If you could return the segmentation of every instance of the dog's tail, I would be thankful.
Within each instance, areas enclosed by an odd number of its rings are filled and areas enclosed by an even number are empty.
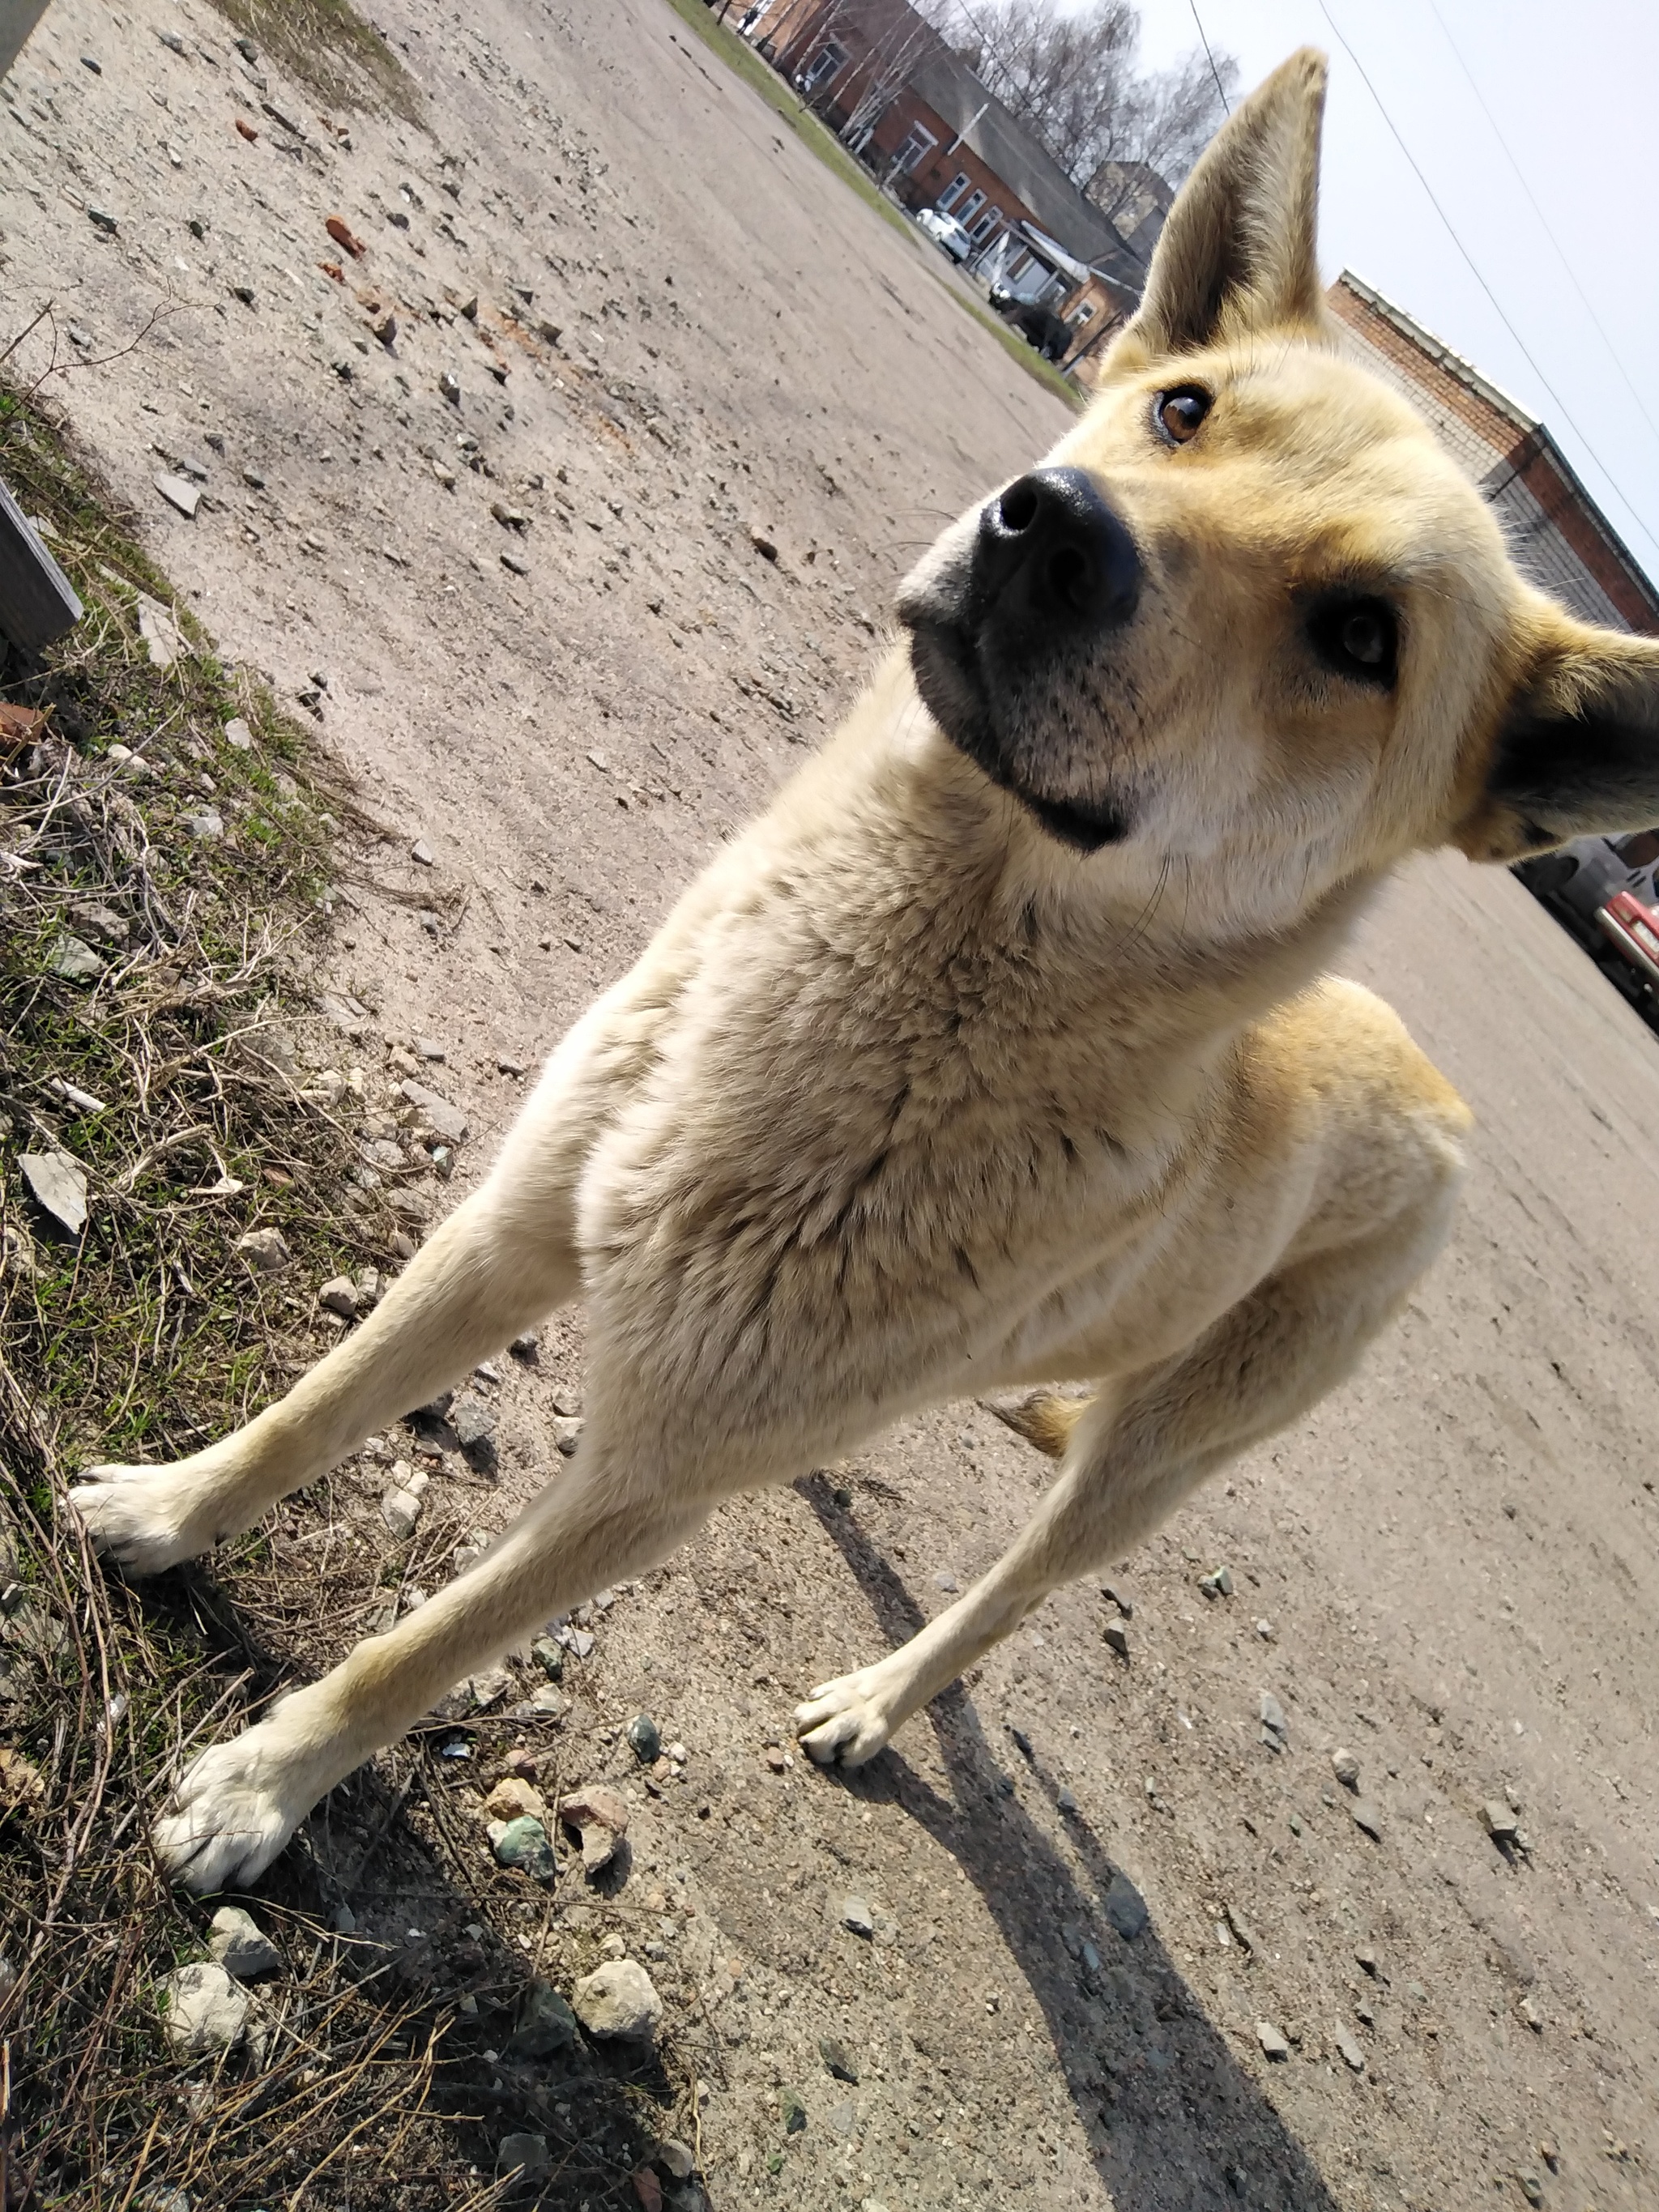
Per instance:
[[[1091,1396],[1063,1396],[1040,1389],[1014,1397],[978,1400],[981,1407],[1046,1455],[1057,1460],[1064,1455],[1076,1426],[1094,1401]]]

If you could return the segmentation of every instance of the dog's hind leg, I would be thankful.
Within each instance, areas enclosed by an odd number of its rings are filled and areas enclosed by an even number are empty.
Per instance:
[[[402,1734],[457,1681],[611,1580],[638,1573],[658,1562],[702,1523],[714,1497],[669,1495],[667,1487],[611,1473],[590,1425],[571,1469],[559,1474],[481,1560],[386,1634],[364,1639],[329,1676],[283,1698],[260,1723],[198,1758],[176,1786],[176,1809],[156,1824],[154,1842],[167,1872],[201,1893],[251,1882],[272,1862],[316,1801],[377,1748]]]
[[[888,1658],[817,1688],[794,1716],[805,1750],[818,1763],[857,1765],[878,1753],[900,1724],[1021,1623],[1054,1590],[1078,1576],[1121,1559],[1206,1476],[1303,1413],[1352,1369],[1371,1337],[1399,1307],[1443,1238],[1450,1212],[1450,1182],[1371,1236],[1284,1267],[1229,1310],[1182,1354],[1109,1384],[1073,1419],[1073,1401],[1042,1401],[1024,1432],[1048,1449],[1065,1435],[1061,1474],[1014,1546],[970,1591]]]
[[[505,1179],[500,1171],[444,1222],[367,1319],[278,1401],[243,1429],[183,1461],[161,1468],[94,1467],[69,1497],[100,1549],[130,1574],[156,1573],[252,1525],[277,1499],[325,1473],[376,1429],[423,1403],[579,1289],[568,1195],[521,1174]]]

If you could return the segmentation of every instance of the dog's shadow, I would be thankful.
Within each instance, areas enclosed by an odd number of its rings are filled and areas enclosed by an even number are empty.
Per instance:
[[[970,1698],[959,1683],[927,1707],[953,1796],[945,1799],[892,1750],[844,1782],[859,1796],[896,1802],[951,1854],[974,1884],[1042,2010],[1097,2171],[1121,2212],[1192,2212],[1245,2202],[1288,2212],[1336,2212],[1335,2201],[1299,2143],[1235,2058],[1149,1922],[1132,1938],[1117,1933],[1106,1909],[1116,1869],[1081,1813],[1069,1808],[1061,1817],[1083,1870],[1082,1878],[1024,1809],[984,1734]],[[884,1634],[896,1645],[924,1626],[924,1616],[893,1568],[834,1500],[829,1481],[817,1474],[796,1484],[864,1589]],[[1057,1807],[1061,1785],[1032,1757],[1015,1750],[1016,1761]],[[1137,1901],[1119,1876],[1113,1909],[1132,1925]]]

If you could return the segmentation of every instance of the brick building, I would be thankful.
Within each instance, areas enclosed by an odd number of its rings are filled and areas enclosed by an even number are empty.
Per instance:
[[[1531,580],[1586,620],[1659,635],[1659,595],[1582,483],[1547,428],[1416,322],[1351,272],[1343,271],[1327,295],[1359,362],[1413,402],[1499,514],[1516,562]]]

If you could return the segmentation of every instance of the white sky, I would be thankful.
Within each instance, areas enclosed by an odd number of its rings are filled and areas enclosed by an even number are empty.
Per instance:
[[[1317,44],[1332,56],[1332,82],[1326,128],[1321,252],[1328,278],[1347,265],[1434,332],[1548,425],[1639,563],[1659,580],[1659,7],[1646,0],[1332,0],[1327,4],[1499,307],[1482,290],[1316,0],[1197,0],[1209,41],[1237,56],[1246,89],[1301,43]],[[1141,0],[1144,64],[1161,64],[1198,45],[1190,0]],[[1525,179],[1524,188],[1481,106],[1482,99]]]

